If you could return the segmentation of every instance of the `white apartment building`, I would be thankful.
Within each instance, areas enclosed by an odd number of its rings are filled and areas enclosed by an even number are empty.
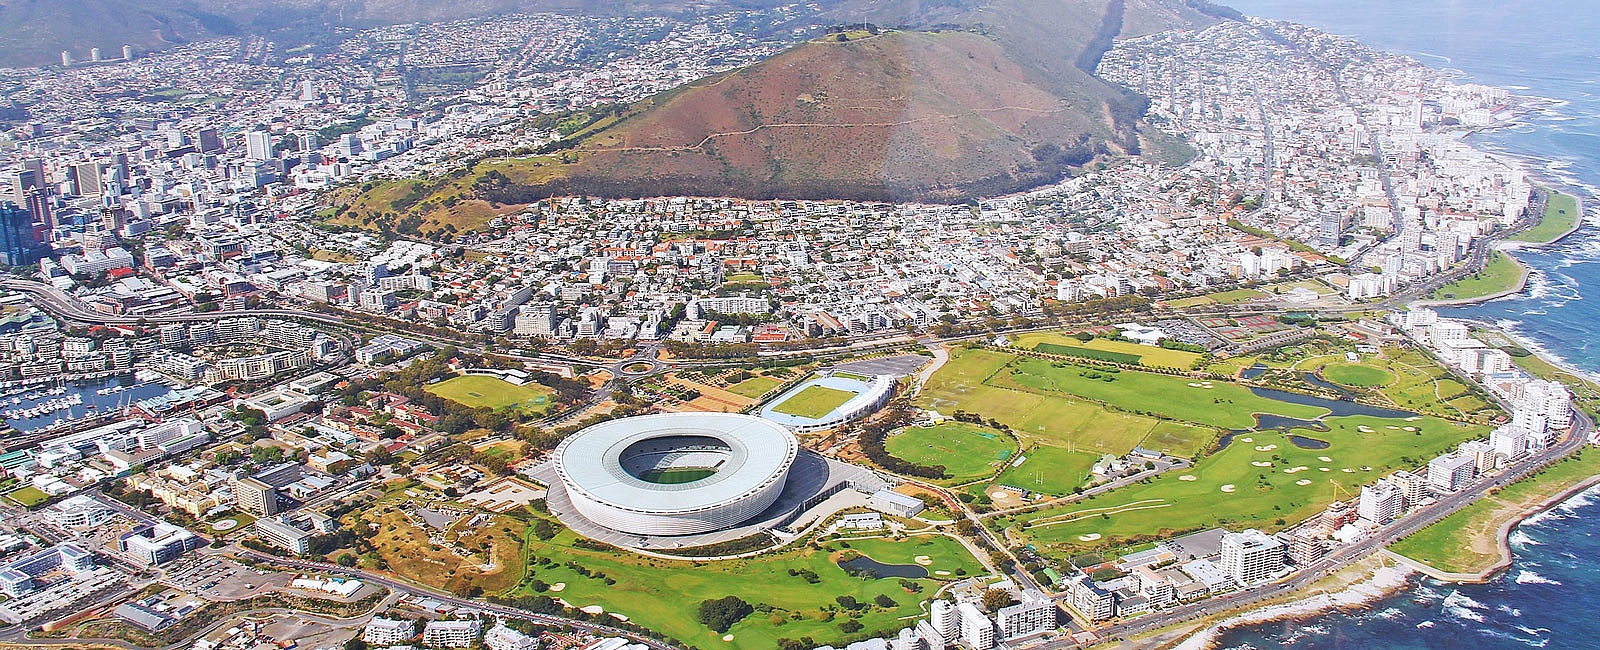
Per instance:
[[[1398,487],[1386,480],[1381,480],[1372,485],[1363,486],[1359,497],[1357,513],[1360,519],[1376,524],[1381,525],[1391,522],[1403,512],[1404,504],[1403,494]]]
[[[415,630],[413,622],[409,620],[391,619],[380,617],[374,617],[363,629],[362,640],[372,645],[382,646],[397,645],[405,643],[415,636]]]
[[[488,631],[484,634],[484,645],[490,650],[537,650],[539,643],[539,639],[506,626],[502,621]]]
[[[1000,608],[997,614],[997,620],[1001,638],[1009,640],[1033,635],[1053,630],[1057,627],[1057,608],[1053,602],[1042,594],[1034,593],[1025,593],[1019,603]]]
[[[426,624],[423,631],[423,644],[431,647],[452,648],[462,648],[471,646],[477,639],[481,632],[481,622],[477,620],[461,620],[459,621],[433,621]]]
[[[1466,486],[1476,473],[1476,459],[1469,454],[1458,451],[1442,455],[1431,460],[1428,465],[1428,482],[1431,487],[1444,492],[1454,492]]]
[[[959,615],[959,632],[961,643],[971,650],[989,650],[995,647],[997,641],[995,625],[975,604],[965,602],[959,604],[956,608]]]
[[[1237,533],[1226,533],[1221,540],[1221,569],[1241,585],[1255,584],[1267,580],[1284,567],[1286,548],[1282,542],[1259,530],[1250,529]]]

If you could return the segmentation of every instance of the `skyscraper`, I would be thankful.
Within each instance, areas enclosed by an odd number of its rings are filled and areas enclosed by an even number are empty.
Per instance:
[[[246,157],[253,160],[266,160],[272,158],[272,142],[270,133],[257,131],[246,133]]]
[[[103,192],[102,175],[107,165],[97,161],[86,161],[74,165],[71,169],[72,180],[78,196],[100,196]]]
[[[0,203],[0,263],[12,266],[18,266],[30,264],[38,259],[39,249],[32,224],[32,214],[11,202]]]
[[[196,135],[199,151],[202,153],[209,153],[223,149],[223,142],[217,129],[208,127],[200,129]]]

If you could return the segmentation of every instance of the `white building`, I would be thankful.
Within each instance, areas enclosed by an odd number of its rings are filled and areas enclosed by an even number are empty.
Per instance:
[[[1286,548],[1283,543],[1259,530],[1250,529],[1237,533],[1225,533],[1221,541],[1221,562],[1223,571],[1242,585],[1256,584],[1267,580],[1283,568]]]
[[[1428,481],[1430,486],[1442,492],[1454,492],[1466,486],[1476,473],[1476,459],[1472,456],[1458,451],[1442,455],[1431,460],[1428,465]]]
[[[423,642],[426,646],[449,648],[462,648],[471,646],[476,641],[482,630],[480,620],[461,620],[459,621],[433,621],[426,624],[423,631]]]
[[[1022,602],[1000,608],[997,614],[997,619],[1001,638],[1009,640],[1033,635],[1053,630],[1057,627],[1057,609],[1053,601],[1041,594],[1032,592],[1023,594]]]
[[[404,644],[415,636],[415,630],[413,622],[409,620],[391,619],[380,617],[374,617],[363,629],[362,640],[372,645],[383,646]]]
[[[484,645],[490,650],[537,650],[540,641],[537,637],[528,635],[506,626],[502,621],[488,631],[484,634]]]
[[[933,628],[946,641],[953,640],[956,636],[958,629],[958,620],[954,605],[947,600],[935,600],[931,606],[930,621]]]
[[[1359,518],[1378,525],[1387,524],[1400,515],[1404,506],[1404,498],[1400,489],[1385,479],[1374,484],[1362,487],[1357,510]]]
[[[997,641],[995,627],[992,621],[972,603],[963,602],[956,607],[959,618],[959,632],[961,643],[971,650],[989,650],[995,646]]]

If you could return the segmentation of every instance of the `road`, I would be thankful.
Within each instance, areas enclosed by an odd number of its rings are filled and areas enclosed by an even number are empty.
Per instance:
[[[524,618],[543,625],[569,626],[603,636],[625,637],[656,650],[675,650],[672,646],[657,640],[641,636],[636,633],[600,624],[530,611],[508,606],[461,598],[436,589],[398,580],[387,576],[331,563],[315,562],[284,558],[236,546],[230,549],[231,553],[258,561],[293,568],[302,571],[343,575],[386,587],[395,592],[433,599],[459,607],[478,610],[502,616]]]
[[[1341,548],[1282,580],[1218,597],[1183,605],[1151,615],[1117,623],[1095,630],[1102,642],[1124,640],[1132,636],[1200,617],[1243,607],[1305,588],[1318,580],[1368,556],[1384,546],[1412,534],[1476,501],[1490,491],[1510,484],[1527,473],[1576,450],[1583,445],[1595,428],[1594,420],[1579,412],[1572,433],[1542,454],[1525,459],[1495,475],[1482,478],[1464,490],[1441,498],[1434,504],[1420,508],[1381,528],[1374,534],[1352,545]],[[1054,650],[1074,647],[1079,644],[1065,638],[1034,646],[1039,650]]]

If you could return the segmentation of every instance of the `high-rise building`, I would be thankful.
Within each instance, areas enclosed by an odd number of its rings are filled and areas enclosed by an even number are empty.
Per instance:
[[[481,622],[477,620],[462,620],[460,621],[434,621],[426,623],[423,633],[423,644],[431,647],[464,648],[473,645],[481,631]]]
[[[65,67],[70,67],[75,64],[75,60],[70,51],[63,50],[60,55],[61,65]]]
[[[269,516],[279,512],[278,495],[276,488],[258,479],[252,477],[236,481],[233,485],[233,490],[238,508],[259,516]]]
[[[223,149],[223,141],[217,129],[208,127],[198,130],[196,134],[196,139],[200,153],[210,153]]]
[[[271,134],[267,132],[255,131],[246,134],[246,158],[253,160],[269,160],[272,156],[272,141]]]
[[[124,44],[122,47],[122,58],[127,61],[130,61],[134,59],[134,50],[132,46],[128,44]]]
[[[971,650],[989,650],[995,647],[997,641],[994,623],[975,605],[969,602],[962,602],[956,608],[959,615],[959,631],[961,643]]]
[[[930,621],[934,629],[946,640],[951,640],[955,638],[958,626],[955,608],[948,600],[935,600],[931,606]]]
[[[1402,491],[1389,481],[1382,480],[1372,485],[1362,487],[1357,511],[1360,518],[1369,522],[1380,525],[1386,524],[1398,517],[1403,510],[1404,503]]]
[[[70,171],[70,179],[78,196],[86,196],[99,197],[104,193],[103,174],[107,166],[103,163],[98,161],[86,161],[74,165]]]
[[[1039,593],[1025,593],[1020,603],[1000,608],[996,615],[1001,637],[1009,640],[1033,635],[1052,630],[1057,627],[1057,608],[1052,600]]]
[[[387,646],[403,644],[416,636],[413,621],[403,619],[392,619],[381,617],[373,617],[363,629],[362,640],[372,645]]]
[[[91,47],[90,52],[90,60],[93,62],[97,62],[102,61],[102,50],[98,47]]]
[[[1415,507],[1428,495],[1426,478],[1405,470],[1401,470],[1393,474],[1390,480],[1401,492],[1405,507]]]
[[[1241,585],[1257,584],[1270,578],[1284,567],[1285,545],[1275,538],[1259,530],[1250,529],[1237,533],[1225,533],[1221,541],[1221,569]]]
[[[539,646],[539,640],[536,636],[528,635],[506,626],[503,620],[484,634],[484,646],[490,650],[537,650]]]
[[[1094,621],[1106,620],[1115,615],[1115,596],[1109,591],[1099,588],[1090,578],[1079,576],[1071,586],[1072,606],[1080,613]]]
[[[3,202],[0,206],[0,263],[12,266],[18,266],[31,264],[39,259],[41,251],[33,225],[33,218],[30,212],[19,207],[15,203]]]
[[[1471,455],[1457,451],[1445,454],[1432,459],[1428,465],[1428,482],[1431,487],[1443,492],[1454,492],[1464,487],[1475,476],[1476,462]]]

